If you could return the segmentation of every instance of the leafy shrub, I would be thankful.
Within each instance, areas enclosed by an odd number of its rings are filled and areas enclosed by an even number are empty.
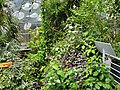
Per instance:
[[[67,18],[71,16],[72,14],[70,9],[74,8],[72,7],[74,6],[79,7],[80,0],[44,0],[42,3],[41,7],[42,11],[41,10],[42,14],[43,22],[43,26],[45,29],[44,33],[45,33],[46,44],[48,47],[48,51],[53,44],[53,43],[57,43],[55,42],[57,41],[63,36],[64,30],[63,30],[65,22],[66,22]]]
[[[93,62],[88,64],[87,63],[86,70],[86,74],[85,79],[83,83],[83,89],[88,90],[113,90],[114,89],[115,90],[115,85],[114,87],[115,84],[116,83],[112,81],[115,80],[111,77],[113,76],[110,76],[108,72],[110,71],[105,67],[107,66],[102,63],[97,62]]]
[[[12,15],[8,5],[6,4],[8,3],[4,3],[7,1],[3,0],[0,0],[0,22],[1,20],[0,25],[0,45],[1,47],[5,47],[6,45],[6,43],[8,43],[14,39],[17,39],[17,36],[16,38],[19,29],[17,21]]]
[[[52,50],[52,55],[47,57],[53,60],[57,60],[61,61],[64,60],[64,57],[69,53],[71,56],[71,51],[74,50],[80,53],[82,57],[84,57],[87,61],[86,71],[86,75],[89,74],[89,70],[90,71],[90,75],[86,76],[85,80],[83,80],[83,89],[87,89],[89,86],[89,84],[91,84],[90,88],[88,88],[89,89],[110,89],[115,89],[114,85],[114,81],[113,83],[103,83],[105,80],[109,80],[109,82],[113,81],[112,77],[108,75],[109,69],[108,71],[106,67],[102,62],[101,56],[98,52],[94,44],[94,42],[95,40],[106,41],[109,39],[107,36],[104,36],[109,32],[109,28],[111,28],[107,26],[107,18],[102,15],[102,13],[105,14],[106,12],[105,13],[102,7],[109,7],[110,4],[107,6],[106,3],[100,1],[89,1],[89,0],[81,3],[79,8],[77,10],[75,9],[72,10],[73,14],[72,16],[67,19],[66,23],[66,27],[64,28],[66,32],[67,33],[63,34],[62,40],[59,40],[54,46]],[[65,57],[65,63],[63,65],[67,62],[74,64],[73,63],[73,62],[69,62],[69,59],[67,59],[67,61]],[[99,77],[103,77],[101,76],[106,76],[102,79],[99,79]],[[96,3],[99,4],[97,8],[95,7]],[[74,55],[73,58],[70,59],[72,61],[72,59],[75,60]],[[93,81],[93,83],[91,83],[91,82],[91,77]],[[99,82],[103,82],[101,83],[103,84],[99,83]],[[66,57],[69,58],[69,56]],[[94,62],[94,65],[91,65],[93,64]],[[100,63],[101,67],[99,65]],[[91,71],[92,68],[93,71]],[[98,70],[98,71],[96,70],[97,68]],[[98,77],[96,76],[99,75]],[[91,62],[92,64],[90,64]],[[103,85],[104,84],[106,85]],[[104,86],[101,86],[102,85]]]
[[[12,56],[16,48],[17,50],[18,46],[17,43],[18,45],[17,35],[18,37],[18,30],[20,30],[18,26],[18,24],[15,18],[13,17],[8,4],[9,2],[10,1],[6,2],[6,0],[0,0],[0,22],[1,20],[0,25],[0,59],[1,57],[0,61],[7,61],[8,57],[10,59],[12,59]]]
[[[101,56],[94,44],[94,41],[97,40],[104,41],[108,42],[111,38],[109,33],[111,29],[108,23],[109,22],[111,22],[109,17],[108,19],[107,14],[111,13],[108,8],[112,6],[113,2],[108,1],[104,2],[101,0],[89,0],[85,1],[81,0],[82,1],[76,0],[44,0],[42,3],[42,25],[39,29],[39,34],[36,35],[30,43],[29,45],[34,49],[32,54],[29,54],[31,62],[32,67],[38,68],[37,69],[34,73],[32,70],[32,74],[30,74],[34,80],[33,81],[37,82],[37,88],[48,89],[48,90],[55,89],[56,87],[64,90],[65,89],[75,89],[79,88],[85,90],[84,89],[115,89],[114,85],[113,87],[114,81],[113,83],[111,82],[112,78],[111,75],[109,79],[108,71],[106,67],[102,62]],[[83,67],[80,67],[81,71],[85,70],[84,74],[77,77],[78,81],[74,81],[73,77],[75,73],[74,69],[71,69],[65,68],[69,65],[76,66],[76,62],[80,59],[85,59],[87,63],[83,63]],[[68,81],[64,76],[70,71],[74,71],[67,77],[71,77]],[[43,77],[41,76],[43,71],[43,67],[47,70],[43,73]],[[79,87],[77,85],[79,80],[81,80],[80,82],[81,86]],[[70,84],[70,83],[75,84],[69,88]],[[109,80],[110,84],[106,82],[104,82]],[[113,39],[110,41],[112,42],[115,40]],[[62,82],[65,81],[65,83],[58,83]],[[101,80],[100,77],[104,77]],[[86,66],[85,68],[84,66],[85,64]],[[41,81],[43,82],[41,85]],[[79,55],[79,57],[76,56]],[[58,82],[56,82],[57,79]],[[78,4],[76,3],[79,2]],[[65,17],[60,17],[63,16]],[[90,82],[93,81],[92,83]]]
[[[118,57],[120,57],[120,42],[117,42],[115,46],[115,50],[117,53]]]
[[[73,66],[69,64],[68,67],[64,68],[61,64],[54,61],[51,61],[49,65],[44,69],[44,74],[45,72],[43,82],[45,85],[41,88],[44,90],[53,90],[51,89],[60,90],[77,90],[78,87],[79,89],[79,80],[78,82],[76,76],[80,75],[79,71],[80,72],[82,70],[78,69],[74,68],[76,67],[71,67]]]
[[[34,78],[32,76],[32,72],[36,71],[32,68],[32,67],[28,60],[23,61],[19,58],[17,56],[16,60],[13,60],[12,62],[12,66],[11,66],[7,68],[3,68],[1,69],[0,80],[0,89],[4,89],[15,90],[13,89],[17,90],[24,89],[33,88],[33,85],[35,88],[35,83],[37,82],[34,82]]]
[[[42,12],[41,10],[42,17],[42,21],[41,25],[43,25],[38,29],[39,33],[39,34],[36,35],[29,44],[29,48],[30,46],[33,50],[31,54],[29,54],[29,59],[30,59],[36,63],[32,65],[34,66],[33,67],[37,68],[37,72],[40,73],[39,70],[40,67],[41,69],[41,66],[44,66],[49,63],[50,59],[49,58],[49,54],[51,57],[51,53],[50,49],[51,50],[53,45],[56,41],[57,40],[61,37],[62,37],[63,33],[62,29],[64,25],[65,20],[66,22],[67,17],[69,17],[71,13],[70,8],[74,8],[73,7],[74,4],[79,6],[79,0],[78,1],[74,0],[68,0],[70,1],[64,0],[62,1],[64,2],[62,2],[58,0],[57,1],[55,0],[45,0],[43,1],[42,2],[41,8]],[[39,79],[41,79],[41,73],[36,79],[37,82],[40,83]],[[36,72],[32,72],[35,74],[36,74]],[[40,63],[38,66],[37,63]],[[62,16],[64,17],[61,17]]]
[[[11,66],[7,68],[0,68],[0,89],[2,90],[6,89],[13,90],[27,89],[33,87],[31,86],[36,86],[33,84],[37,83],[33,81],[35,79],[30,76],[32,75],[30,71],[30,73],[27,73],[31,70],[36,71],[34,70],[33,70],[31,65],[33,65],[27,60],[23,60],[23,61],[15,54],[17,49],[19,49],[18,46],[19,44],[17,38],[18,34],[17,34],[19,29],[20,31],[18,24],[16,20],[12,15],[10,10],[11,10],[8,5],[9,4],[9,0],[7,3],[7,0],[0,0],[0,22],[1,20],[0,25],[0,62],[12,61],[10,62],[12,62],[12,66]]]

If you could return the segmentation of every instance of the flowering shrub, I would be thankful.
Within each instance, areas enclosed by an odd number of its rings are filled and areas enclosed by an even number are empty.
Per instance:
[[[107,17],[104,15],[110,14],[109,10],[107,8],[110,6],[108,5],[112,6],[110,2],[108,1],[105,2],[101,0],[94,1],[96,0],[86,0],[88,1],[80,0],[63,0],[59,2],[59,0],[44,0],[42,4],[42,30],[40,30],[40,34],[37,36],[38,40],[35,39],[35,44],[32,45],[33,49],[37,47],[37,50],[34,55],[32,53],[32,60],[36,61],[36,63],[40,63],[41,59],[44,63],[44,61],[48,61],[46,66],[43,66],[43,68],[39,65],[37,65],[37,68],[41,67],[41,72],[45,67],[44,72],[42,79],[41,76],[37,74],[38,76],[36,80],[37,81],[36,86],[37,87],[41,88],[44,90],[52,90],[50,89],[57,90],[62,90],[66,89],[68,90],[72,90],[80,88],[84,90],[88,89],[89,90],[103,89],[107,90],[108,89],[115,89],[114,84],[114,80],[113,82],[111,75],[109,78],[108,71],[110,70],[107,70],[105,65],[102,62],[100,53],[97,50],[94,44],[94,41],[97,40],[104,41],[108,41],[108,31],[110,28],[107,23]],[[77,57],[78,53],[82,57],[86,59],[87,63],[86,68],[85,66],[86,71],[85,75],[83,75],[84,80],[80,83],[78,88],[79,79],[80,81],[81,79],[76,77],[77,73],[79,77],[80,72],[76,72],[77,68],[73,67],[75,66],[74,61],[77,61],[79,57]],[[77,1],[81,2],[77,7],[76,3]],[[41,86],[40,83],[40,79],[43,83]],[[75,50],[74,55],[72,51],[72,50]],[[104,81],[107,81],[111,83],[109,84],[106,82]],[[68,78],[64,77],[68,75]],[[71,3],[75,2],[75,4]],[[49,63],[50,60],[50,65]],[[69,68],[66,67],[68,66]]]
[[[82,88],[86,90],[90,90],[88,89],[93,90],[115,90],[116,87],[115,84],[113,77],[109,74],[109,70],[110,69],[106,68],[106,65],[102,63],[96,62],[91,62],[93,63],[88,63],[86,67],[86,72],[85,81],[84,79],[83,83],[82,87],[83,86]]]
[[[13,66],[1,70],[0,79],[0,89],[19,90],[36,89],[41,90],[39,89],[46,90],[79,90],[77,89],[86,90],[120,90],[119,86],[115,84],[112,77],[108,74],[109,70],[106,67],[102,62],[100,53],[97,50],[94,44],[95,40],[105,41],[109,41],[113,42],[112,36],[114,36],[113,33],[110,35],[108,35],[108,31],[110,28],[108,24],[111,20],[107,20],[113,17],[105,17],[111,13],[109,10],[112,6],[112,2],[109,3],[109,0],[105,2],[101,0],[43,0],[41,5],[42,15],[42,22],[41,26],[38,30],[39,32],[32,40],[28,45],[34,50],[28,55],[28,59],[17,61],[17,60],[13,62]],[[15,30],[17,33],[15,25],[11,26],[9,31]],[[4,42],[3,36],[1,35],[0,39]],[[13,36],[14,33],[11,33],[10,37]],[[119,48],[119,43],[115,46]],[[119,40],[119,36],[116,40],[117,41]]]
[[[49,65],[44,69],[44,76],[43,74],[44,78],[43,81],[44,87],[43,85],[42,90],[78,90],[76,89],[80,88],[81,83],[79,83],[79,79],[78,81],[77,77],[78,76],[81,74],[79,73],[81,69],[76,69],[76,67],[72,67],[71,63],[70,65],[69,63],[68,67],[63,67],[60,63],[53,61],[51,61]]]

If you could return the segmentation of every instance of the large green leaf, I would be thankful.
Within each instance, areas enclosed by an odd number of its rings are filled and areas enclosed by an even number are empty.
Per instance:
[[[96,70],[93,74],[93,76],[97,76],[99,74]]]
[[[57,73],[59,75],[62,77],[64,77],[64,72],[62,70],[58,70]]]
[[[56,63],[51,66],[56,70],[58,70],[58,63],[57,65]]]

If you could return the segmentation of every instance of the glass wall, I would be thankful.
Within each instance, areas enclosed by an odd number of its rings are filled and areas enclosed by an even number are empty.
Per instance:
[[[38,27],[39,26],[40,26],[41,17],[40,16],[40,8],[41,0],[11,0],[10,3],[12,5],[10,5],[12,9],[13,15],[14,16],[18,19],[20,27],[22,28],[22,32],[20,34],[21,37],[22,35],[22,38],[20,37],[18,38],[21,39],[22,43],[21,42],[22,46],[26,46],[26,42],[28,42],[30,38],[30,34],[28,34],[28,30],[31,28],[33,29]]]

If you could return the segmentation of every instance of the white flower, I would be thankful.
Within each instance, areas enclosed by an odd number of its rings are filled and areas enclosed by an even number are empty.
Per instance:
[[[60,83],[60,80],[58,79],[57,78],[56,83]]]
[[[73,4],[73,8],[76,8],[75,4],[74,6]]]
[[[60,0],[60,3],[63,3],[64,0]]]
[[[70,26],[69,25],[69,29],[72,29],[74,27]]]

